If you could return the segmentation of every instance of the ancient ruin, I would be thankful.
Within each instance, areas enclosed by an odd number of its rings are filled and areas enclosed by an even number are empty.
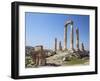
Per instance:
[[[62,51],[62,48],[61,41],[59,41],[59,50]]]
[[[67,29],[69,24],[71,28],[70,39],[70,49],[73,50],[74,49],[73,44],[74,41],[72,40],[74,39],[73,32],[73,21],[71,20],[67,20],[69,21],[66,21],[64,29],[64,50],[68,49],[67,48]]]
[[[85,51],[84,46],[83,42],[82,44],[81,42],[81,51]]]
[[[57,38],[55,38],[55,51],[57,51]]]
[[[76,32],[76,51],[79,51],[79,31],[77,27]]]
[[[73,51],[77,50],[75,51],[79,51],[79,30],[80,29],[76,28],[76,50],[74,47],[74,29],[73,24],[74,24],[72,20],[69,20],[65,22],[64,31],[64,46],[63,50],[68,50],[68,49],[73,52]],[[69,24],[71,29],[70,36],[70,48],[67,47],[67,33],[68,26]],[[57,42],[57,38],[55,41],[56,42],[55,45],[56,45],[55,48],[57,45],[56,46]],[[57,50],[57,49],[56,48],[56,50]]]
[[[42,46],[37,46],[34,48],[34,52],[33,52],[32,56],[35,66],[44,66],[46,63],[46,58],[45,60],[46,57],[43,50],[43,46],[41,45]]]
[[[81,64],[79,63],[86,64],[86,63],[89,64],[89,51],[86,51],[83,43],[80,44],[79,35],[80,37],[79,33],[80,35],[79,31],[79,28],[74,27],[74,22],[72,20],[68,20],[65,22],[64,29],[64,40],[60,40],[58,40],[60,39],[55,37],[54,42],[54,50],[47,49],[43,49],[43,45],[39,45],[32,48],[34,48],[31,55],[29,56],[32,56],[33,63],[31,64],[34,64],[30,67],[45,66],[57,66],[70,65],[70,64],[74,65],[76,61],[76,64]],[[68,27],[72,28],[71,29],[70,34],[70,46],[68,49],[68,45],[67,41],[68,39],[67,37]],[[75,44],[74,44],[74,40],[75,40]],[[76,48],[74,48],[74,46],[75,45]],[[27,67],[29,66],[31,65],[27,65]],[[76,37],[73,36],[76,35]],[[62,41],[64,42],[62,43],[61,41]],[[87,60],[84,60],[85,59]]]

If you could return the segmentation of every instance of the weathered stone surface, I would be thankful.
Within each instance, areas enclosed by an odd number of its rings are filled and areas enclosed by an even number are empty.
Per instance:
[[[59,50],[62,51],[62,49],[61,40],[59,43]]]
[[[36,51],[43,51],[43,46],[41,45],[37,45],[39,46],[35,46],[34,49]]]
[[[65,22],[64,33],[64,50],[68,49],[67,48],[67,30],[69,23],[71,26],[69,27],[71,27],[70,40],[70,49],[73,50],[75,48],[73,46],[74,42],[74,38],[73,25],[73,21],[71,20],[69,20]]]
[[[74,34],[73,29],[73,25],[71,25],[71,29],[70,38],[70,49],[73,50],[75,48],[73,47],[74,41]]]
[[[84,46],[83,42],[82,44],[81,42],[81,51],[85,51]]]
[[[57,38],[55,38],[55,51],[57,51]]]
[[[67,27],[64,27],[64,50],[68,49],[67,48]]]
[[[65,23],[65,27],[66,27],[70,24],[74,25],[73,24],[73,21],[69,19],[69,21],[68,19]]]
[[[46,64],[46,59],[45,52],[43,50],[43,46],[41,45],[34,47],[34,51],[35,50],[32,55],[33,60],[35,64],[35,66],[42,66]]]
[[[77,27],[76,32],[76,51],[79,51],[79,31]]]
[[[85,52],[81,52],[83,51],[73,53],[70,51],[59,52],[61,51],[57,52],[58,53],[52,56],[47,58],[46,57],[47,63],[48,64],[53,64],[61,66],[64,66],[65,64],[65,62],[70,62],[73,58],[78,59],[82,59],[86,57],[88,57],[88,56],[84,56],[84,57],[80,55],[84,53],[84,55],[87,53]]]

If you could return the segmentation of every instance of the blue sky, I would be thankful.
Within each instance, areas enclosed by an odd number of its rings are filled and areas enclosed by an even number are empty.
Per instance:
[[[90,48],[89,47],[89,16],[87,15],[77,15],[71,14],[73,15],[69,14],[59,14],[43,13],[37,13],[29,12],[25,12],[25,18],[26,26],[25,24],[26,28],[26,46],[30,46],[43,45],[45,49],[46,48],[54,49],[54,41],[55,37],[57,38],[58,42],[61,41],[63,47],[64,35],[64,24],[67,20],[71,19],[74,23],[74,47],[76,47],[75,42],[76,44],[75,39],[76,35],[75,30],[77,28],[79,28],[79,39],[81,44],[83,42],[86,49]],[[67,46],[69,49],[70,39],[70,24],[68,28],[67,40],[68,46]]]

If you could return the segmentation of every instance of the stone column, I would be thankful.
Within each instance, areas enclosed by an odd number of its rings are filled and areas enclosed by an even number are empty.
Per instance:
[[[81,44],[81,51],[85,51],[84,48],[84,44],[82,42]]]
[[[61,40],[59,43],[59,49],[61,52],[62,49]]]
[[[76,32],[76,50],[79,51],[79,31],[77,27]]]
[[[68,49],[67,48],[67,27],[65,25],[64,30],[64,50]]]
[[[73,27],[73,24],[71,24],[71,28],[70,39],[70,49],[73,50],[74,49],[73,45],[74,39]]]
[[[55,38],[55,51],[57,51],[57,38]]]

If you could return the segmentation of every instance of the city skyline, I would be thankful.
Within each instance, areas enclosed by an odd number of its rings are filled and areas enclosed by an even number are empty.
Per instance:
[[[79,30],[79,40],[81,44],[83,42],[85,48],[88,49],[89,49],[89,16],[87,15],[82,15],[66,14],[58,14],[44,13],[40,13],[26,12],[25,15],[25,20],[26,26],[25,24],[26,28],[25,26],[26,30],[25,29],[26,33],[26,46],[34,46],[32,47],[39,45],[43,45],[44,47],[45,48],[50,49],[54,49],[54,41],[56,37],[58,41],[58,44],[60,40],[62,44],[62,48],[63,47],[64,35],[64,25],[67,20],[70,19],[74,22],[74,34],[75,32],[74,37],[74,48],[76,48],[76,33],[75,31],[77,27]],[[70,27],[68,27],[68,31],[67,38],[68,43],[67,47],[70,48]]]

